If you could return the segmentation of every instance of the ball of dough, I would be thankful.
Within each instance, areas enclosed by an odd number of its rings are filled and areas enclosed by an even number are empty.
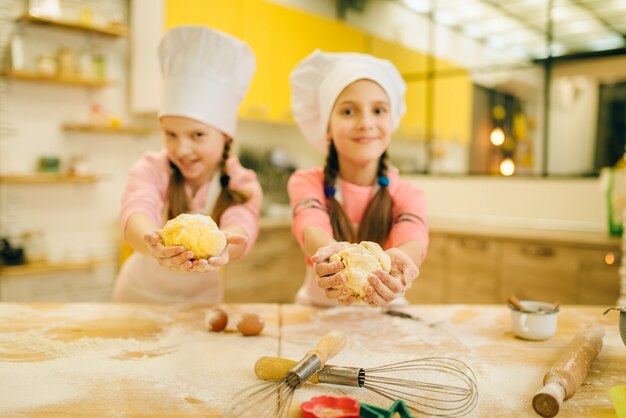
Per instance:
[[[186,250],[194,252],[194,259],[206,259],[212,256],[218,255],[223,251],[227,244],[225,234],[221,231],[211,217],[199,214],[180,214],[175,218],[168,221],[165,225],[162,232],[162,239],[165,246],[183,246]]]
[[[353,294],[360,300],[365,296],[365,288],[369,286],[368,277],[377,270],[382,270],[389,272],[391,268],[391,259],[376,242],[363,241],[358,244],[351,244],[347,245],[341,250],[330,257],[331,262],[341,261],[346,267],[342,270],[347,280],[342,287],[346,287],[352,290]]]

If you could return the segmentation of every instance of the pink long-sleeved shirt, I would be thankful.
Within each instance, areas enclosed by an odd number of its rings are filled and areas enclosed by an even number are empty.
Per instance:
[[[420,240],[424,245],[424,258],[429,240],[426,213],[427,208],[425,196],[422,191],[406,180],[402,180],[396,170],[390,170],[388,175],[390,182],[388,187],[392,200],[392,214],[393,224],[384,249],[396,247],[409,240]],[[309,226],[317,226],[329,234],[332,238],[332,229],[329,216],[326,207],[327,201],[324,195],[323,180],[323,171],[320,167],[296,171],[288,181],[288,192],[293,212],[292,233],[303,248],[303,230]],[[374,186],[361,186],[341,179],[340,183],[343,209],[352,223],[358,225],[360,224],[374,191]]]
[[[409,182],[401,179],[397,171],[390,169],[388,175],[390,182],[388,187],[392,200],[392,227],[384,249],[394,248],[410,240],[417,240],[423,242],[422,260],[425,256],[429,241],[427,220],[426,216],[427,206],[424,193]],[[293,213],[292,232],[300,245],[304,250],[304,239],[303,232],[306,227],[313,226],[321,228],[329,237],[333,236],[323,184],[323,169],[318,167],[295,172],[290,178],[288,184],[288,192]],[[337,184],[341,194],[341,200],[344,211],[353,224],[360,225],[376,186],[362,186],[342,180]],[[336,301],[328,299],[316,284],[315,275],[309,266],[305,281],[296,298],[297,302],[328,306],[336,305]]]
[[[167,221],[163,216],[171,170],[169,166],[169,161],[164,151],[147,153],[133,165],[129,173],[125,191],[123,195],[120,213],[121,224],[124,232],[129,218],[135,213],[141,212],[148,216],[160,227]],[[231,156],[226,163],[227,171],[230,177],[230,188],[247,192],[252,196],[245,204],[231,206],[223,213],[219,222],[220,228],[235,225],[243,227],[248,237],[247,252],[258,238],[259,226],[259,220],[262,197],[262,190],[254,172],[241,166],[236,156]],[[199,213],[204,207],[212,185],[210,181],[201,186],[192,197],[190,186],[185,185],[185,189],[190,202],[190,213]]]
[[[114,301],[123,302],[170,302],[219,303],[223,296],[223,282],[220,271],[196,272],[171,272],[160,267],[155,258],[138,253],[133,253],[122,267],[118,276],[113,294]],[[120,212],[121,227],[125,230],[129,217],[136,213],[142,213],[150,217],[160,228],[167,220],[164,216],[170,173],[169,162],[164,151],[145,154],[130,170]],[[232,206],[224,211],[219,222],[220,228],[235,225],[243,227],[248,237],[245,253],[248,252],[258,237],[262,190],[253,171],[243,168],[236,157],[230,157],[226,163],[227,171],[230,177],[230,187],[249,193],[251,197],[247,202]],[[213,180],[201,186],[192,197],[190,187],[186,186],[187,195],[190,200],[190,213],[211,212],[214,199],[219,191],[219,183]]]

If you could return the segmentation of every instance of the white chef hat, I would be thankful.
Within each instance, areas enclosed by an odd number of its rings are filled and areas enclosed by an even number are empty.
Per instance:
[[[158,50],[160,64],[164,82],[162,100],[159,116],[183,116],[199,121],[217,129],[231,137],[235,137],[238,108],[246,93],[253,76],[256,67],[254,54],[247,44],[225,33],[202,26],[180,26],[169,30],[161,41]]]
[[[331,111],[337,98],[346,87],[357,80],[366,79],[374,81],[382,87],[390,99],[392,129],[397,129],[401,116],[406,112],[404,97],[406,85],[399,72],[391,62],[365,54],[357,53],[329,53],[319,50],[315,50],[298,64],[290,74],[292,112],[295,120],[304,135],[314,146],[322,151],[327,151],[326,135]]]

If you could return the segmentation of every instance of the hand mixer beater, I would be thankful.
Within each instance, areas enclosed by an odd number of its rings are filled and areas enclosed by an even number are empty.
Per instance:
[[[315,349],[309,351],[305,357],[298,363],[294,361],[291,365],[284,369],[282,375],[276,377],[271,381],[248,387],[235,395],[230,406],[223,411],[223,417],[269,417],[282,418],[286,416],[289,410],[294,391],[322,368],[327,360],[337,354],[346,345],[346,337],[342,331],[334,330],[327,333],[320,341]]]
[[[475,375],[466,364],[456,359],[439,357],[431,357],[406,361],[373,368],[346,367],[327,365],[309,380],[314,384],[323,383],[365,388],[393,401],[400,399],[413,411],[431,416],[456,416],[465,414],[471,411],[477,403],[478,393]],[[254,366],[257,377],[266,380],[276,380],[286,372],[296,361],[273,357],[261,357]]]

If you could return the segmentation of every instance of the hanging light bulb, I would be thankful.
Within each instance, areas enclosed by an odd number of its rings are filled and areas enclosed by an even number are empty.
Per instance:
[[[506,158],[501,162],[500,167],[500,171],[502,175],[507,176],[511,176],[515,171],[515,165],[512,159],[510,158]]]
[[[495,127],[492,131],[490,135],[490,140],[492,144],[498,146],[503,144],[505,139],[505,136],[503,130],[499,127]]]

